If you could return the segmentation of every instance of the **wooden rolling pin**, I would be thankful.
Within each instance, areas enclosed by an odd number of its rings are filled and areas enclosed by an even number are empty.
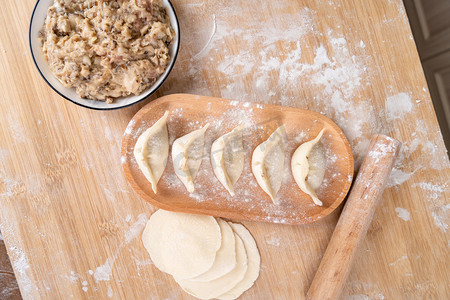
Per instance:
[[[366,156],[358,173],[358,175],[347,200],[326,251],[308,292],[306,298],[312,300],[339,299],[345,283],[352,266],[355,256],[363,241],[373,217],[374,212],[378,203],[390,174],[401,145],[400,142],[384,135],[376,135],[372,139]]]

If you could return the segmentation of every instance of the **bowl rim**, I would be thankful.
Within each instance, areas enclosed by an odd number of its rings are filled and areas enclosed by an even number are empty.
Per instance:
[[[84,104],[78,102],[64,95],[55,87],[48,81],[46,77],[42,72],[35,58],[34,52],[32,47],[31,34],[32,25],[37,7],[41,0],[37,0],[32,12],[29,23],[28,35],[28,39],[29,47],[32,57],[33,62],[39,73],[46,83],[61,97],[79,106],[90,109],[95,110],[115,110],[123,108],[129,107],[143,101],[155,93],[161,86],[166,80],[169,76],[176,62],[179,51],[181,39],[180,29],[179,24],[179,20],[174,7],[171,0],[166,0],[170,7],[173,12],[175,20],[175,24],[177,31],[177,38],[178,42],[175,49],[172,63],[168,67],[167,73],[158,85],[154,87],[153,91],[139,99],[131,103],[122,106],[118,106],[109,108],[105,108],[88,106]],[[97,100],[91,100],[94,101],[99,101]]]

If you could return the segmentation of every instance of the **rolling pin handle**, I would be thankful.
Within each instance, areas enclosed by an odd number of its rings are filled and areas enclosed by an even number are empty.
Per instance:
[[[372,139],[366,156],[361,166],[354,184],[351,190],[335,229],[318,269],[306,296],[306,299],[313,300],[330,300],[339,299],[358,249],[359,249],[366,234],[376,208],[399,152],[401,142],[384,135],[376,135]]]

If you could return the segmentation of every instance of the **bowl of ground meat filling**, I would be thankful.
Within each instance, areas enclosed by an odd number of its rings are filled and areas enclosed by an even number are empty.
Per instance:
[[[173,7],[169,0],[37,0],[30,22],[29,39],[32,56],[38,71],[53,90],[63,97],[72,102],[85,107],[104,110],[122,108],[140,102],[155,92],[167,78],[175,62],[178,53],[180,37],[178,21]]]

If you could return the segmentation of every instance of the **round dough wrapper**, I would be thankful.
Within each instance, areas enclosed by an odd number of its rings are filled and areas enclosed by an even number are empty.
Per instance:
[[[156,267],[162,271],[170,274],[179,278],[191,278],[199,275],[210,269],[214,262],[217,252],[221,245],[221,235],[220,228],[214,217],[201,215],[197,215],[165,211],[160,209],[151,216],[144,230],[142,237],[144,245]]]
[[[207,272],[200,275],[196,277],[190,280],[196,281],[200,281],[204,282],[213,280],[218,278],[224,275],[233,270],[236,265],[236,255],[235,238],[233,230],[227,222],[219,218],[216,219],[219,225],[221,230],[222,240],[221,246],[217,252],[215,260],[213,265]]]
[[[244,243],[248,259],[248,267],[243,279],[234,287],[230,290],[216,298],[223,300],[229,300],[238,298],[240,295],[253,286],[253,284],[259,275],[260,269],[260,255],[255,241],[253,237],[250,233],[244,226],[240,224],[229,223],[235,233],[238,234]]]
[[[245,247],[241,238],[234,232],[236,243],[236,256],[237,262],[235,268],[230,272],[223,276],[208,282],[193,281],[188,279],[181,279],[174,276],[175,280],[182,288],[186,292],[200,299],[208,299],[215,298],[231,289],[239,283],[243,279],[247,269],[247,257]]]

